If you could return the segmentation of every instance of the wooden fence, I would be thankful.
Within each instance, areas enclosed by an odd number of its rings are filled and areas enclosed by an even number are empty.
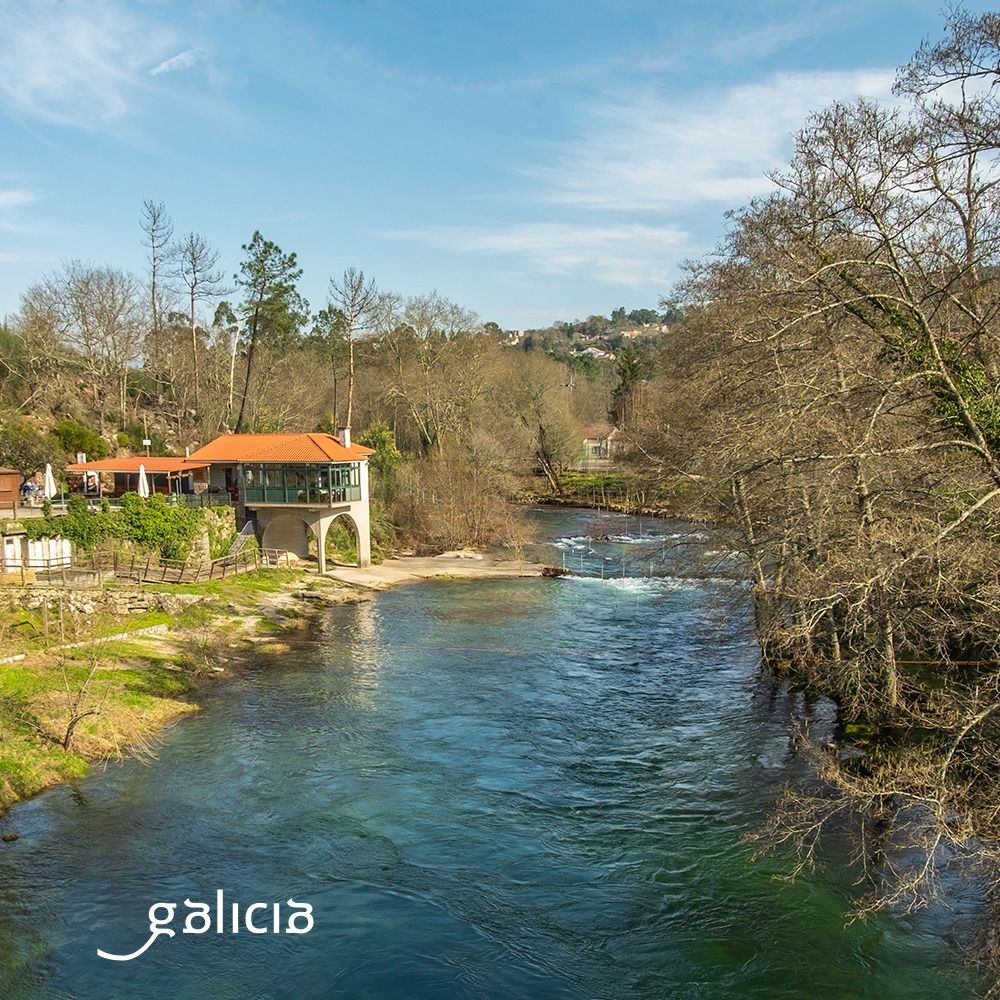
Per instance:
[[[287,554],[274,549],[256,549],[252,551],[242,551],[213,560],[171,560],[148,556],[121,556],[116,553],[75,554],[71,565],[35,566],[21,572],[21,582],[72,587],[86,587],[112,581],[128,581],[140,584],[157,583],[194,583],[225,578],[240,573],[279,566],[287,561]]]

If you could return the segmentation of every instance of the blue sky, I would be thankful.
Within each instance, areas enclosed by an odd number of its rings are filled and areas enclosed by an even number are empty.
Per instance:
[[[220,250],[231,275],[254,228],[300,258],[303,292],[315,309],[325,304],[328,279],[350,265],[371,273],[382,287],[408,295],[435,290],[505,327],[524,328],[625,307],[654,306],[670,289],[682,260],[709,252],[724,230],[724,212],[768,188],[764,173],[787,160],[791,133],[812,109],[861,94],[889,99],[894,68],[925,38],[941,32],[941,0],[716,2],[625,0],[506,0],[488,5],[452,0],[333,0],[325,3],[138,0],[0,0],[0,314],[13,313],[26,286],[70,257],[144,271],[139,218],[143,198],[165,201],[178,233],[195,230]]]

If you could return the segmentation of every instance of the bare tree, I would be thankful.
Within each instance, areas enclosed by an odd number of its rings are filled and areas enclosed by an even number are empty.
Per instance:
[[[198,234],[189,232],[170,248],[169,256],[173,267],[173,274],[185,287],[188,299],[193,373],[193,394],[195,410],[200,409],[200,395],[201,377],[199,360],[198,333],[196,309],[197,304],[227,294],[228,290],[223,285],[224,276],[222,271],[217,269],[219,254]]]
[[[366,277],[363,271],[348,267],[340,280],[331,278],[329,285],[330,310],[338,310],[342,318],[342,329],[347,345],[348,364],[345,426],[350,427],[352,422],[355,379],[355,360],[354,337],[371,328],[373,311],[378,303],[379,295],[374,279]]]
[[[142,353],[143,314],[140,283],[129,273],[118,269],[94,267],[75,260],[65,264],[61,270],[29,288],[22,299],[22,315],[27,325],[36,330],[47,330],[46,337],[54,338],[73,351],[84,376],[90,380],[95,409],[105,420],[108,396],[116,397],[120,426],[127,427],[128,387],[129,372]]]
[[[147,199],[143,203],[140,225],[145,236],[144,245],[147,250],[147,261],[149,277],[150,315],[150,359],[155,372],[160,375],[163,330],[162,323],[165,308],[163,297],[164,289],[161,282],[161,269],[168,252],[173,233],[173,225],[163,203]]]

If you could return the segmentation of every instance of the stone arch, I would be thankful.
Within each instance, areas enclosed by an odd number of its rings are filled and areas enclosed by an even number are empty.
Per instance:
[[[353,538],[355,550],[355,561],[352,565],[360,565],[361,554],[360,549],[361,534],[355,519],[347,512],[342,512],[329,519],[324,521],[322,534],[324,549],[327,549],[330,529],[337,525],[343,527]]]
[[[263,528],[261,542],[263,548],[273,549],[290,552],[303,559],[309,556],[308,536],[307,532],[310,526],[304,518],[293,513],[281,512],[269,518]]]

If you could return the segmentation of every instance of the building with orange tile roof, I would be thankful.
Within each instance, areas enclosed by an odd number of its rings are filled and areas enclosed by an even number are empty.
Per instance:
[[[306,557],[309,553],[309,532],[316,539],[319,572],[326,572],[325,543],[330,526],[340,517],[353,528],[359,566],[369,566],[371,550],[368,475],[368,459],[373,450],[351,443],[349,428],[336,435],[322,433],[227,434],[219,436],[184,458],[136,456],[70,464],[66,470],[95,478],[103,473],[115,474],[117,493],[133,489],[142,465],[154,491],[194,493],[204,489],[235,507],[237,528],[242,529],[250,522],[261,545]]]
[[[209,489],[227,491],[236,506],[238,528],[251,521],[262,547],[289,551],[301,557],[308,555],[308,532],[315,536],[320,573],[326,571],[325,542],[330,526],[340,517],[353,527],[359,566],[369,566],[371,556],[368,475],[368,458],[373,450],[351,443],[349,429],[343,429],[338,436],[318,432],[262,434],[224,434],[191,453],[189,461],[209,465]]]

